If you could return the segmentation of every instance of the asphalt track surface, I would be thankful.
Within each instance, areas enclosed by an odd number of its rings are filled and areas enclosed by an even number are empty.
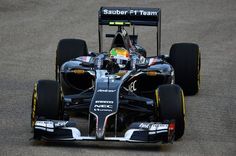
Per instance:
[[[139,1],[133,0],[125,1],[105,0],[95,1],[89,0],[85,1],[71,0],[58,1],[54,0],[0,0],[0,110],[0,155],[48,155],[52,156],[65,155],[130,155],[223,155],[236,155],[236,51],[236,0],[194,0],[190,1],[186,0],[147,0]],[[55,52],[58,41],[63,38],[82,38],[86,40],[90,50],[98,49],[97,28],[97,12],[99,7],[104,5],[107,6],[127,6],[162,7],[162,50],[167,54],[172,43],[179,42],[194,42],[200,45],[202,55],[201,82],[201,89],[198,95],[190,97],[186,97],[187,111],[187,120],[186,131],[184,137],[172,145],[150,144],[139,144],[100,142],[56,143],[47,144],[34,142],[29,140],[32,136],[30,125],[30,118],[31,96],[34,83],[39,79],[54,79]],[[147,42],[147,47],[151,47],[154,43],[150,40],[144,38]],[[142,29],[148,35],[154,33],[148,29]],[[155,54],[153,51],[149,54]]]

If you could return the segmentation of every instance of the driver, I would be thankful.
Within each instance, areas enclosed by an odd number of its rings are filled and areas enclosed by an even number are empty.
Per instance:
[[[111,49],[109,54],[111,59],[112,60],[118,64],[120,68],[120,69],[124,69],[127,65],[129,60],[130,60],[130,55],[129,51],[122,47],[116,47]]]

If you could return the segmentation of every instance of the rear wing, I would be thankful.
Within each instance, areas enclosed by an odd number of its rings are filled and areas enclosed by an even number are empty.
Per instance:
[[[102,40],[103,32],[102,33],[104,24],[105,25],[116,26],[153,26],[157,27],[156,37],[157,39],[157,55],[160,55],[160,47],[161,27],[161,9],[159,8],[148,8],[128,7],[101,7],[98,13],[98,24],[99,44],[99,52],[103,51],[102,44],[103,46],[103,38]]]

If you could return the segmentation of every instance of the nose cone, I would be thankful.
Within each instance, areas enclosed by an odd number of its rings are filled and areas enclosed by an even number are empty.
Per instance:
[[[98,129],[96,132],[96,139],[99,140],[104,140],[104,130],[102,129]]]

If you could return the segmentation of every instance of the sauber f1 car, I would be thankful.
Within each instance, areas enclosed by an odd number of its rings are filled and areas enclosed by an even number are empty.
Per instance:
[[[56,53],[56,80],[39,80],[35,85],[33,93],[32,104],[31,125],[33,129],[34,139],[50,141],[80,141],[87,140],[137,142],[157,142],[168,143],[183,137],[185,126],[185,114],[186,110],[184,100],[184,95],[194,95],[199,91],[200,81],[200,54],[198,45],[193,43],[179,43],[173,44],[168,55],[160,55],[161,11],[159,8],[141,8],[119,7],[101,7],[98,13],[98,22],[99,52],[88,52],[86,42],[80,39],[63,39],[59,41]],[[138,44],[138,36],[135,32],[135,28],[139,26],[148,26],[156,28],[156,40],[152,41],[157,44],[157,51],[156,56],[151,57],[147,56],[147,52],[143,47]],[[110,48],[106,51],[103,50],[103,26],[110,26],[118,30],[113,34],[105,34],[105,36],[112,39]],[[78,123],[71,120],[73,118],[82,118],[87,120],[86,130],[83,131],[78,128]],[[131,28],[132,34],[128,34],[127,28]]]

